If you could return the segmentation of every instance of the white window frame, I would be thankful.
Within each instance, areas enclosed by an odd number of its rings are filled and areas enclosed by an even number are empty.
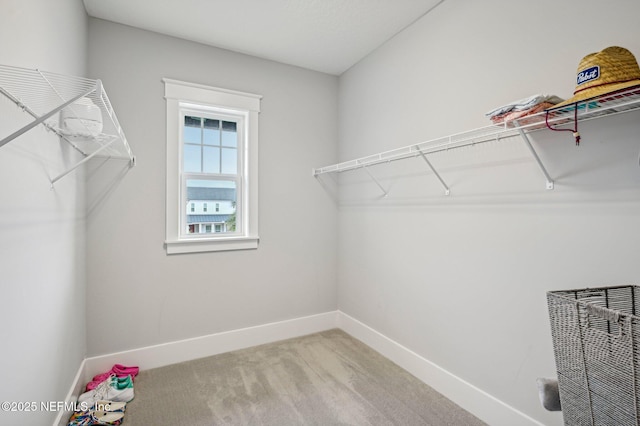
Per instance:
[[[184,191],[188,180],[217,181],[234,182],[236,193],[236,231],[226,233],[225,237],[244,236],[244,218],[246,211],[244,203],[244,170],[245,164],[242,146],[243,141],[245,141],[247,112],[235,112],[228,109],[215,108],[210,106],[196,105],[179,101],[179,109],[181,129],[184,129],[183,124],[187,116],[212,119],[221,122],[232,122],[236,123],[237,146],[235,147],[237,160],[236,164],[238,173],[234,174],[190,172],[182,171],[184,147],[183,132],[180,132],[179,158],[181,182],[180,188],[181,194],[182,206],[187,205],[187,195]],[[180,214],[181,225],[179,229],[179,239],[201,238],[207,238],[206,232],[191,234],[187,233],[187,218],[186,209],[181,209]],[[209,235],[210,238],[220,238],[223,236]],[[201,213],[200,205],[195,213]]]
[[[258,117],[262,96],[164,78],[167,115],[166,150],[167,154],[166,177],[166,238],[165,243],[167,254],[253,249],[257,249],[259,240],[258,231]],[[187,103],[191,109],[195,105],[221,112],[244,116],[243,140],[238,140],[238,156],[242,156],[241,160],[243,167],[240,172],[241,188],[237,188],[238,196],[243,197],[237,203],[242,210],[236,217],[242,221],[239,232],[232,235],[216,233],[194,236],[181,233],[181,219],[184,208],[182,193],[181,164],[182,157],[181,146],[181,111]]]

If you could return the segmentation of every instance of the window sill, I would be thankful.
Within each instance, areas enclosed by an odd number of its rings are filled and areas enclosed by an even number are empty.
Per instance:
[[[181,240],[165,241],[167,254],[179,254],[205,252],[228,251],[239,250],[258,249],[259,236],[253,237],[236,237],[209,239],[197,239]]]

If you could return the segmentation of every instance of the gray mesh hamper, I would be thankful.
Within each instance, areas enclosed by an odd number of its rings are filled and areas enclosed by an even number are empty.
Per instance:
[[[558,376],[561,404],[565,426],[598,426],[607,425],[624,426],[629,425],[640,426],[640,362],[640,317],[636,316],[640,313],[640,286],[629,285],[575,290],[549,291],[547,296],[556,365]]]

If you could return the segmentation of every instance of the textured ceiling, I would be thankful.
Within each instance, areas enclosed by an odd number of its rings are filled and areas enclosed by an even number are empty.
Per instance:
[[[90,16],[272,60],[332,74],[339,75],[389,39],[428,12],[444,0],[84,0],[85,8]]]

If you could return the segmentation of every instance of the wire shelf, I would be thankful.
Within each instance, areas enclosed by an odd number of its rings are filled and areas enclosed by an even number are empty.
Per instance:
[[[640,109],[640,86],[568,105],[548,112],[542,112],[511,121],[507,121],[498,125],[491,125],[444,137],[422,142],[391,150],[335,164],[314,169],[313,176],[329,173],[338,173],[384,163],[483,143],[513,137],[523,137],[532,132],[541,130],[546,128],[545,119],[551,125],[558,127],[563,127],[574,123],[577,108],[577,121],[585,121],[610,115],[633,111]]]
[[[0,65],[0,92],[33,118],[32,122],[0,140],[0,147],[40,124],[57,134],[86,157],[72,168],[52,180],[53,183],[76,168],[85,161],[95,156],[129,160],[134,165],[135,158],[100,80],[96,80],[4,65]]]

